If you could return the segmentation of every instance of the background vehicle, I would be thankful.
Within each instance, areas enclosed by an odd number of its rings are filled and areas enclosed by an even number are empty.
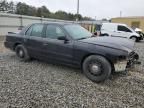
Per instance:
[[[95,82],[98,82],[106,80],[111,75],[112,71],[118,72],[121,71],[125,71],[127,67],[132,65],[134,61],[138,59],[138,55],[133,51],[134,43],[134,42],[127,39],[120,38],[120,39],[113,37],[92,37],[93,35],[85,29],[78,25],[72,24],[57,23],[53,23],[43,24],[39,23],[37,24],[33,24],[25,28],[18,34],[10,34],[6,36],[5,46],[10,49],[15,51],[19,59],[25,61],[30,60],[30,58],[35,58],[48,61],[48,62],[62,64],[76,67],[81,68],[84,74],[91,80]]]
[[[144,38],[144,34],[142,30],[138,28],[135,29],[136,33],[138,33],[140,35],[142,39]]]
[[[139,41],[143,39],[144,38],[140,38],[142,37],[131,28],[124,24],[116,23],[103,23],[101,29],[101,35],[104,36],[110,36],[121,37],[131,39],[135,41]]]

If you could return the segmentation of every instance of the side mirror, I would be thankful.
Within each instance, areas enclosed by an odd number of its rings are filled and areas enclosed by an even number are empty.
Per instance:
[[[69,40],[65,37],[67,36],[62,36],[58,37],[58,40],[62,40],[67,41]]]

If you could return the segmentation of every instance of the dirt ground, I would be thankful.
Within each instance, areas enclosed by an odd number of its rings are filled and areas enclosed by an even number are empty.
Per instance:
[[[136,65],[133,69],[129,70],[126,75],[122,73],[118,73],[114,75],[108,80],[100,84],[94,83],[89,80],[82,74],[80,70],[67,67],[59,65],[54,65],[50,64],[40,61],[35,60],[28,62],[23,62],[18,60],[14,53],[4,48],[1,42],[0,47],[0,108],[144,108],[144,41],[137,43],[135,48],[136,52],[140,55],[140,61],[143,63],[140,65]]]

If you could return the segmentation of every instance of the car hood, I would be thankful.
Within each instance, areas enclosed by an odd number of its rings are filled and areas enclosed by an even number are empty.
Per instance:
[[[116,37],[91,37],[93,38],[82,39],[84,40],[80,40],[78,41],[85,42],[90,44],[101,45],[102,46],[109,47],[117,49],[124,50],[129,52],[134,49],[135,42],[129,39]]]

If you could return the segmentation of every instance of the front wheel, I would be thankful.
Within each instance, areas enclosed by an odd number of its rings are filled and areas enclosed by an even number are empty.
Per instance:
[[[109,36],[109,34],[103,34],[100,36]]]
[[[94,82],[101,82],[109,78],[111,74],[112,69],[111,66],[111,65],[107,59],[101,56],[92,55],[92,56],[87,57],[84,61],[82,66],[83,72],[86,76],[86,77]]]
[[[131,39],[135,42],[139,42],[138,41],[137,37],[133,36],[129,39]]]

